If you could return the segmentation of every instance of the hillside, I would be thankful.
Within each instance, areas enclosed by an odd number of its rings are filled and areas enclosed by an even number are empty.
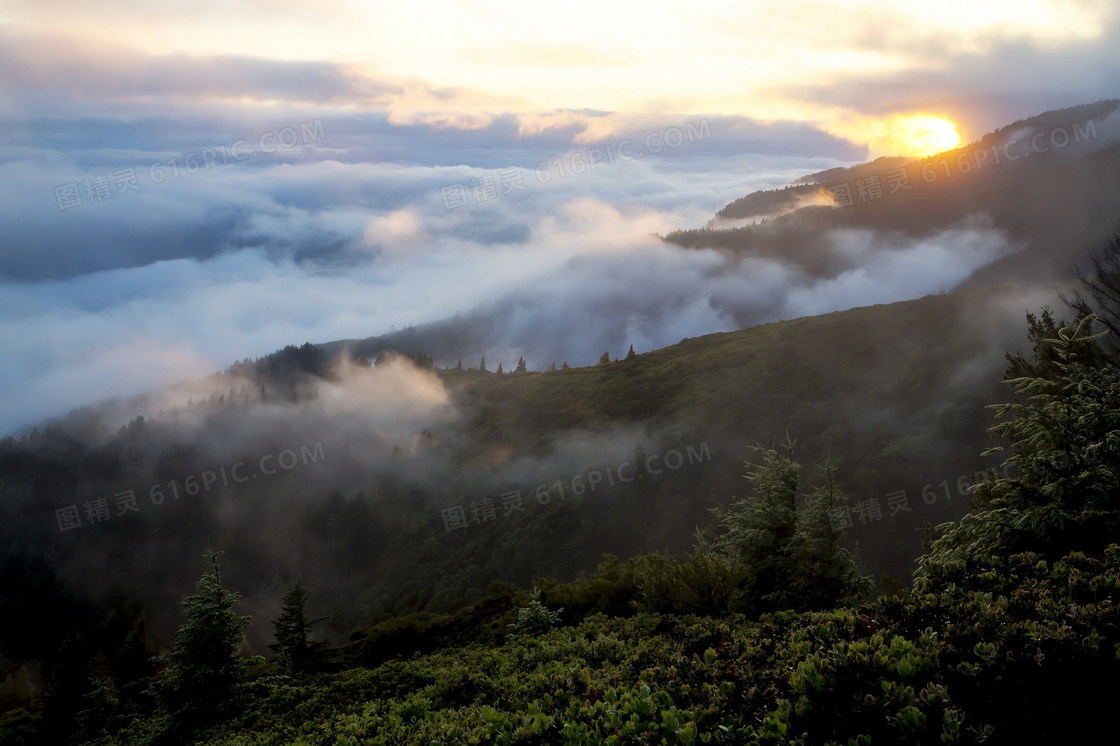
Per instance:
[[[229,552],[239,575],[261,590],[246,599],[260,604],[297,569],[322,592],[339,635],[354,623],[395,610],[445,608],[478,599],[491,579],[523,583],[543,574],[566,578],[595,566],[601,554],[688,547],[692,528],[708,521],[707,511],[742,493],[741,460],[752,456],[750,445],[771,445],[788,431],[807,465],[833,456],[852,502],[875,500],[876,512],[853,515],[853,534],[871,571],[905,580],[918,549],[916,527],[959,515],[967,502],[958,483],[986,467],[976,455],[987,441],[984,405],[998,399],[1003,350],[1022,347],[1021,293],[946,295],[783,322],[730,333],[709,335],[603,367],[503,375],[470,371],[417,372],[445,386],[452,415],[409,421],[387,433],[388,417],[355,401],[335,415],[313,409],[325,393],[312,387],[286,393],[277,379],[217,378],[211,398],[184,409],[138,408],[145,421],[95,444],[70,438],[63,422],[24,442],[7,441],[0,450],[5,479],[5,562],[13,587],[41,594],[44,570],[61,593],[95,605],[122,594],[147,597],[158,630],[171,622],[171,603],[190,574],[165,563],[201,544],[243,537]],[[575,496],[503,515],[498,494],[521,489],[527,501],[536,488],[641,457],[706,444],[711,457],[677,470]],[[326,460],[273,477],[152,505],[146,488],[197,475],[218,465],[321,441]],[[135,486],[144,510],[115,520],[60,534],[52,511],[75,500],[75,483],[84,495],[110,495]],[[498,519],[448,532],[440,510],[481,500],[489,494],[498,505]],[[9,616],[6,640],[50,639],[49,628],[31,632]],[[891,515],[886,495],[906,490],[912,510]],[[91,586],[89,567],[115,567]],[[194,432],[211,433],[209,443],[194,439]]]
[[[534,688],[516,700],[442,698],[421,682],[443,676],[451,655],[520,660],[526,651],[504,633],[528,602],[523,588],[535,583],[574,631],[555,638],[574,650],[615,634],[645,657],[613,662],[633,672],[699,665],[710,653],[680,647],[681,624],[719,629],[731,641],[775,633],[731,612],[724,571],[693,549],[696,528],[713,528],[712,508],[727,509],[753,488],[742,481],[763,450],[793,438],[799,479],[811,485],[826,460],[835,467],[833,518],[841,511],[845,545],[881,591],[905,587],[922,550],[919,529],[959,518],[974,504],[973,489],[1001,483],[1000,457],[978,455],[993,443],[986,406],[1009,398],[1001,379],[1007,351],[1039,354],[1038,338],[1027,339],[1022,314],[1057,301],[1054,287],[1018,284],[977,288],[709,334],[597,366],[505,373],[432,363],[446,357],[429,328],[366,341],[297,346],[152,396],[91,407],[0,445],[4,595],[0,619],[12,733],[70,727],[82,707],[87,672],[97,666],[128,691],[94,691],[150,715],[154,695],[142,690],[161,665],[149,655],[169,645],[181,617],[176,605],[198,570],[182,560],[211,545],[225,549],[222,582],[244,591],[239,606],[257,620],[274,617],[285,586],[299,576],[315,591],[316,610],[330,617],[318,631],[331,647],[314,688],[269,677],[270,665],[258,660],[244,699],[255,703],[237,727],[256,733],[274,727],[258,718],[293,698],[307,698],[328,739],[371,735],[370,719],[409,722],[430,699],[433,738],[517,732],[528,738],[566,728],[599,728],[598,694],[563,720],[522,716],[557,703]],[[655,727],[683,740],[686,733],[744,727],[717,696],[711,670],[694,683],[707,694],[630,690],[612,677],[587,683],[587,691],[613,691],[644,714],[654,703],[667,713]],[[890,707],[917,707],[914,729],[932,717],[947,725],[965,711],[1003,732],[1015,732],[998,709],[983,709],[969,693],[961,704],[907,704],[908,693]],[[749,643],[737,665],[758,672],[808,665],[799,631],[780,642],[789,662],[753,659]],[[749,703],[752,720],[787,724],[788,681]],[[850,626],[851,644],[886,644],[851,620],[882,615],[878,605],[827,620]],[[915,601],[890,619],[904,645],[928,610]],[[277,731],[315,741],[320,731],[278,716]],[[261,651],[271,638],[265,624],[246,628],[248,648]],[[472,676],[470,687],[512,692],[498,667],[493,681]],[[566,654],[540,661],[550,676],[571,676]],[[1043,601],[1022,617],[1024,629],[1052,617]],[[943,686],[951,675],[934,662],[928,686]],[[822,618],[797,616],[790,629],[817,629]],[[1105,612],[1091,625],[1109,640],[1112,618]],[[391,660],[416,653],[433,655],[401,669]],[[595,621],[596,614],[639,616],[636,622]],[[162,722],[139,719],[133,741]],[[720,585],[699,601],[693,581]],[[482,718],[488,725],[451,726],[459,718]],[[73,505],[76,525],[61,522],[65,507]],[[717,615],[721,621],[690,621],[695,612]],[[374,692],[385,711],[367,709]],[[932,646],[922,654],[958,656]]]
[[[666,241],[690,248],[716,248],[741,255],[791,261],[808,272],[823,272],[821,237],[830,230],[864,230],[904,236],[929,236],[982,215],[991,220],[989,228],[1006,232],[1016,247],[1013,253],[978,271],[968,282],[973,286],[996,285],[1013,281],[1047,281],[1063,277],[1101,242],[1100,227],[1120,221],[1120,214],[1111,195],[1120,192],[1120,115],[1120,102],[1112,100],[1047,113],[1007,125],[967,145],[923,159],[882,159],[848,168],[837,168],[804,177],[790,189],[752,194],[725,205],[718,215],[729,218],[757,216],[762,221],[742,228],[683,230],[667,234]],[[775,209],[780,198],[787,209]]]

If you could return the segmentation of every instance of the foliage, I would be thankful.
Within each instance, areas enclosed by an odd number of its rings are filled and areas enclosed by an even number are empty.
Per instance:
[[[1004,464],[1015,473],[974,486],[971,512],[959,522],[938,527],[928,552],[920,561],[924,573],[938,572],[956,563],[983,560],[987,555],[1035,551],[1055,557],[1077,548],[1097,552],[1116,536],[1120,518],[1120,372],[1105,364],[1091,328],[1094,316],[1082,316],[1073,327],[1055,321],[1047,310],[1039,317],[1028,315],[1029,332],[1034,345],[1032,358],[1010,357],[1007,382],[1015,388],[1015,400],[995,407],[998,422],[991,430],[1007,444],[1010,454]]]
[[[327,617],[309,618],[307,614],[308,591],[297,578],[289,588],[282,602],[281,616],[272,622],[276,641],[268,647],[275,653],[279,664],[288,672],[294,674],[301,674],[313,669],[320,663],[326,643],[310,640],[309,636],[314,625]]]
[[[805,496],[800,489],[802,467],[792,459],[794,443],[787,437],[781,454],[775,449],[761,449],[763,462],[745,475],[756,495],[733,502],[730,509],[717,513],[720,530],[715,546],[741,567],[741,578],[734,602],[735,607],[749,613],[787,609],[803,610],[829,608],[852,602],[871,589],[871,579],[860,575],[853,557],[842,544],[843,531],[834,525],[833,509],[843,501],[836,479],[836,465],[827,462],[820,470],[823,482]]]
[[[268,742],[313,744],[404,743],[666,744],[983,743],[1090,742],[1111,723],[1110,687],[1099,685],[1120,675],[1120,617],[1112,601],[1120,587],[1120,546],[1113,546],[1096,560],[1078,552],[1052,562],[1032,554],[993,559],[971,570],[955,570],[950,584],[921,581],[913,592],[852,609],[768,615],[759,620],[640,614],[623,618],[597,615],[537,636],[517,635],[498,645],[471,645],[304,680],[265,677],[247,688],[250,700],[226,721],[201,734],[200,741],[214,746]],[[138,723],[117,742],[130,743],[144,729]]]
[[[243,660],[238,654],[243,629],[251,620],[233,611],[241,596],[222,587],[218,553],[210,552],[206,556],[211,565],[211,571],[202,575],[193,594],[183,599],[179,606],[187,619],[177,632],[171,651],[164,658],[166,667],[155,684],[161,712],[167,716],[176,729],[193,727],[229,710],[236,686],[241,678]]]
[[[558,624],[563,608],[556,611],[551,610],[541,601],[541,593],[539,589],[534,589],[528,605],[518,610],[516,621],[509,626],[518,634],[525,635],[540,635],[554,628]]]

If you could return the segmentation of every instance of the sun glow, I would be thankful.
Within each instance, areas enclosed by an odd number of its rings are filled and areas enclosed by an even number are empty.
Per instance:
[[[914,156],[920,157],[932,155],[958,146],[962,139],[953,122],[943,117],[922,114],[899,117],[889,122],[883,137],[877,145],[883,150],[894,144],[897,148],[895,155]]]
[[[942,115],[922,113],[911,113],[879,117],[854,115],[841,116],[833,120],[821,123],[822,128],[833,134],[867,146],[869,159],[887,156],[926,157],[961,145],[962,138],[952,120]]]

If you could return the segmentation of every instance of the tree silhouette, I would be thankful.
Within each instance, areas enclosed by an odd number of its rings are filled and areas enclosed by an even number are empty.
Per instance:
[[[312,627],[329,617],[308,618],[306,613],[308,592],[298,577],[289,588],[283,600],[281,615],[272,622],[276,642],[267,646],[275,652],[278,663],[290,673],[301,674],[313,669],[318,661],[324,643],[310,641],[309,637]]]
[[[1113,228],[1102,250],[1092,257],[1088,272],[1078,269],[1076,275],[1082,288],[1075,291],[1072,298],[1063,298],[1068,306],[1081,318],[1091,314],[1095,316],[1095,321],[1111,333],[1103,339],[1102,344],[1109,354],[1109,363],[1120,368],[1120,223]]]
[[[1120,373],[1106,361],[1091,326],[1096,317],[1085,314],[1072,326],[1055,322],[1046,310],[1039,318],[1028,313],[1029,334],[1034,345],[1033,359],[1010,355],[1005,381],[1016,389],[1013,401],[994,407],[998,423],[989,429],[1006,445],[996,446],[982,455],[1005,452],[1004,476],[972,485],[970,511],[959,521],[938,526],[931,533],[928,552],[919,560],[920,573],[934,576],[958,564],[985,561],[992,556],[1031,552],[1054,557],[1073,551],[1101,552],[1120,531],[1120,403]]]
[[[250,617],[236,614],[234,608],[240,599],[240,595],[222,587],[219,557],[222,553],[211,550],[205,555],[211,566],[211,571],[202,575],[196,586],[195,593],[183,599],[179,605],[186,618],[176,635],[171,652],[164,657],[167,666],[156,685],[162,711],[170,717],[176,728],[190,728],[204,723],[228,709],[233,691],[241,676],[244,661],[237,653],[244,627],[252,621]]]

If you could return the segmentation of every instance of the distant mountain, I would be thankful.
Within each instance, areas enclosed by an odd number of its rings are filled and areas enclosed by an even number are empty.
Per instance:
[[[875,301],[862,294],[837,292],[833,301],[826,292],[888,259],[914,264],[881,281],[875,299],[902,300],[961,287],[989,287],[1018,282],[1032,284],[1064,280],[1102,244],[1111,226],[1120,221],[1120,100],[1111,100],[1047,113],[1011,124],[965,146],[924,159],[888,158],[808,175],[785,189],[756,192],[728,203],[705,228],[670,232],[663,240],[673,246],[718,252],[720,265],[704,260],[680,267],[676,284],[623,264],[574,263],[565,274],[524,288],[452,318],[360,340],[342,340],[322,346],[329,355],[347,347],[356,355],[371,357],[386,349],[432,355],[436,365],[475,364],[482,355],[515,359],[522,354],[538,368],[567,358],[574,364],[589,364],[606,348],[619,354],[641,334],[654,340],[650,347],[664,346],[677,318],[707,313],[718,317],[708,328],[738,328],[808,314],[794,299],[798,294],[823,301],[828,311]],[[907,259],[906,255],[957,244],[957,254],[941,260],[975,266],[947,284],[932,286],[923,278],[931,261]],[[563,283],[590,286],[558,298],[552,288]],[[962,241],[977,244],[972,256]],[[979,254],[997,244],[990,256]]]
[[[1103,230],[1120,219],[1120,101],[1112,100],[1044,113],[1006,126],[968,145],[923,159],[884,158],[849,168],[832,169],[803,177],[785,190],[756,192],[722,207],[710,228],[672,232],[665,239],[688,248],[714,248],[745,256],[782,259],[814,274],[824,271],[819,236],[831,230],[865,230],[922,238],[980,215],[990,218],[990,228],[1006,232],[1017,250],[976,272],[967,284],[980,287],[1015,280],[1034,282],[1069,277],[1072,265],[1100,246]],[[721,230],[719,219],[757,219],[756,224]]]
[[[525,584],[542,575],[569,577],[594,567],[602,553],[688,547],[694,527],[710,522],[709,510],[744,494],[743,460],[789,433],[804,463],[837,460],[860,555],[872,571],[905,580],[918,549],[917,527],[961,515],[968,485],[999,462],[979,456],[991,443],[987,405],[1010,396],[999,382],[1006,352],[1026,345],[1023,313],[1055,300],[1056,278],[1106,233],[1118,207],[1117,101],[1020,122],[958,152],[964,164],[986,149],[1081,126],[1082,142],[942,178],[942,164],[960,165],[948,154],[903,165],[911,188],[843,208],[805,206],[750,227],[680,232],[665,241],[733,257],[766,257],[835,279],[867,268],[836,265],[852,247],[823,240],[834,230],[925,240],[982,212],[972,223],[1013,237],[1012,253],[988,263],[955,291],[889,304],[851,303],[853,309],[746,327],[687,339],[621,361],[542,372],[542,352],[527,372],[509,374],[526,339],[548,334],[525,320],[536,294],[514,295],[460,317],[383,336],[294,347],[149,396],[95,405],[0,443],[0,578],[0,641],[7,660],[47,659],[76,624],[128,599],[143,599],[155,636],[164,641],[179,619],[174,605],[197,575],[189,559],[210,546],[226,548],[230,583],[246,590],[245,611],[268,617],[290,578],[302,574],[339,639],[359,624],[411,610],[441,610],[481,599],[494,579]],[[645,284],[640,265],[617,268],[632,293],[615,301],[562,308],[626,335],[636,309],[663,305],[664,295]],[[827,187],[873,176],[886,164],[875,162],[848,172],[826,172]],[[764,307],[770,300],[733,285],[721,291],[726,301]],[[594,337],[571,362],[592,362],[602,351]],[[43,620],[16,613],[35,604],[52,610]],[[568,340],[534,339],[540,350],[563,349]],[[714,269],[700,279],[717,286],[722,276]],[[757,198],[768,209],[781,201]]]
[[[423,371],[389,357],[373,368],[316,367],[309,347],[261,366],[246,364],[211,381],[210,395],[176,407],[154,396],[122,432],[96,440],[78,439],[65,419],[23,441],[0,442],[4,519],[0,532],[7,592],[35,596],[44,589],[97,606],[120,596],[147,598],[156,634],[165,634],[177,616],[173,605],[195,570],[181,561],[209,543],[229,548],[230,575],[245,589],[248,609],[265,609],[290,576],[301,574],[317,593],[339,636],[356,624],[400,610],[448,608],[475,599],[494,578],[524,583],[544,574],[565,578],[594,567],[601,554],[688,547],[694,527],[709,522],[708,510],[743,494],[743,459],[789,432],[806,464],[830,457],[839,463],[855,537],[869,569],[905,580],[919,545],[915,528],[961,515],[968,501],[961,489],[998,461],[980,459],[991,418],[984,406],[1007,397],[999,382],[1004,350],[1023,347],[1022,307],[1042,299],[1011,289],[967,292],[847,311],[705,336],[607,365],[543,372]],[[18,615],[2,615],[4,640],[51,639],[49,629],[23,630]],[[55,511],[75,505],[82,527],[63,531]],[[103,497],[110,517],[91,524],[86,510]],[[445,509],[461,509],[466,528],[448,530]],[[133,491],[139,510],[121,514],[117,499]],[[503,508],[503,495],[519,492],[523,510]],[[904,493],[907,511],[889,507]],[[598,472],[597,490],[590,491],[590,471]],[[272,475],[257,464],[270,456]]]

